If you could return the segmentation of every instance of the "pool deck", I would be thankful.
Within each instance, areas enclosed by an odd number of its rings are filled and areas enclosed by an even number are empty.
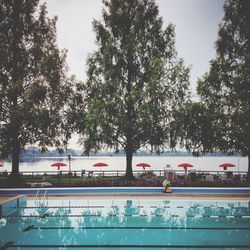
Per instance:
[[[250,195],[248,194],[193,194],[187,193],[189,194],[173,193],[168,194],[164,193],[160,194],[151,193],[139,193],[141,194],[135,193],[108,193],[103,196],[103,193],[97,194],[99,193],[92,194],[87,193],[83,194],[59,194],[61,195],[53,194],[49,195],[48,198],[53,200],[58,199],[115,199],[125,199],[129,198],[134,199],[151,199],[155,200],[159,199],[182,200],[229,200],[246,201],[250,201]],[[28,197],[30,199],[34,199],[37,197],[34,195],[0,195],[0,205],[24,196]]]
[[[141,194],[135,193],[107,193],[104,197],[103,193],[97,194],[99,193],[94,193],[96,194],[80,194],[82,195],[77,194],[53,195],[49,195],[49,198],[54,199],[60,199],[64,198],[69,199],[97,199],[95,198],[102,199],[121,199],[125,198],[140,199],[161,199],[192,200],[207,200],[205,199],[214,200],[249,200],[250,202],[250,195],[248,194],[186,194],[174,193],[168,194],[164,193],[160,194],[151,193],[139,193]],[[29,196],[27,197],[31,197],[33,196]]]
[[[37,199],[37,197],[46,197],[46,199],[149,199],[153,200],[157,199],[172,200],[172,199],[179,200],[217,200],[215,201],[224,200],[238,200],[250,201],[250,188],[194,188],[172,187],[173,193],[162,193],[163,189],[158,187],[142,187],[138,188],[130,187],[118,187],[114,188],[110,187],[96,187],[94,188],[20,188],[0,189],[0,205],[19,198],[25,196],[31,199]]]

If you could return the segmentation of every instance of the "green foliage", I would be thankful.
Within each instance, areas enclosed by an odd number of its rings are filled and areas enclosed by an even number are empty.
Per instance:
[[[56,44],[56,18],[52,19],[47,18],[46,4],[38,6],[39,0],[0,0],[0,7],[0,96],[1,104],[0,117],[1,123],[4,123],[0,130],[1,144],[1,150],[6,153],[12,153],[14,172],[17,173],[19,163],[18,158],[20,151],[28,144],[32,144],[36,143],[44,150],[49,146],[63,147],[69,135],[67,132],[63,119],[67,97],[70,95],[72,79],[68,79],[66,76],[67,69],[65,63],[66,51],[60,51]]]
[[[200,94],[202,103],[206,108],[206,112],[210,114],[211,124],[210,129],[212,129],[213,139],[210,144],[205,146],[208,149],[239,152],[250,157],[250,66],[250,3],[246,0],[227,0],[224,6],[225,15],[219,27],[219,37],[216,43],[216,50],[217,54],[215,59],[211,61],[210,71],[198,82],[198,93]]]
[[[203,154],[210,151],[210,147],[213,142],[214,138],[213,130],[211,129],[213,124],[212,123],[211,115],[203,104],[198,102],[197,103],[193,102],[187,102],[185,106],[184,106],[176,112],[175,112],[171,127],[173,132],[173,136],[178,143],[180,147],[185,147],[189,151],[191,151],[194,155],[198,156],[199,154]]]
[[[220,117],[219,123],[222,130],[224,129],[222,135],[224,144],[213,145],[226,150],[232,150],[241,152],[245,155],[249,155],[250,149],[250,137],[249,133],[250,129],[250,38],[250,6],[248,1],[231,0],[226,2],[224,7],[225,15],[219,29],[219,37],[216,44],[217,52],[217,57],[211,63],[211,67],[210,72],[205,75],[199,82],[198,88],[198,92],[201,96],[202,100],[210,111],[211,110]]]
[[[85,118],[85,151],[98,150],[104,147],[114,148],[116,150],[125,149],[126,153],[132,154],[140,148],[150,146],[151,151],[160,151],[165,146],[170,144],[169,126],[173,111],[184,104],[188,96],[189,69],[185,67],[183,61],[178,59],[174,44],[175,40],[174,26],[170,23],[164,30],[162,18],[158,17],[158,9],[153,0],[113,0],[104,2],[103,21],[93,21],[98,49],[89,58],[87,64],[88,79],[85,86],[86,92],[85,98],[87,106],[87,112]],[[132,158],[127,167],[131,168]]]

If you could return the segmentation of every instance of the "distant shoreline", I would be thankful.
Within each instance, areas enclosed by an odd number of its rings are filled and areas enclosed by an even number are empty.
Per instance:
[[[45,153],[40,151],[39,148],[35,147],[28,147],[27,149],[21,152],[20,157],[21,159],[28,158],[36,158],[40,157],[44,158],[53,157],[62,158],[66,157],[67,158],[69,154],[72,157],[125,157],[126,155],[125,151],[123,150],[120,151],[116,153],[112,151],[108,151],[95,153],[91,153],[88,155],[83,155],[83,152],[78,150],[70,149],[62,153],[57,150],[51,150]],[[134,157],[185,157],[198,157],[196,156],[195,156],[191,153],[186,151],[176,150],[170,150],[160,153],[162,154],[151,153],[147,151],[143,150],[142,150],[135,153]],[[204,155],[197,156],[200,157],[206,156],[209,157],[216,157],[220,156],[224,157],[231,156],[237,157],[238,156],[242,156],[238,153],[230,153],[230,154],[222,152],[217,152],[213,153],[209,153]]]
[[[187,158],[185,157],[197,158],[212,157],[210,158],[217,157],[222,157],[220,158],[226,157],[230,158],[231,157],[242,157],[244,158],[246,156],[236,155],[224,155],[220,154],[216,155],[206,155],[194,156],[191,154],[186,155],[182,154],[177,154],[175,155],[134,155],[133,158],[142,157],[148,157],[146,158],[155,157],[159,158],[170,157],[174,157]],[[20,162],[29,162],[29,158],[31,160],[37,160],[37,161],[41,160],[50,159],[68,159],[68,157],[67,155],[63,155],[59,156],[55,155],[57,156],[21,156],[20,158]],[[108,159],[109,158],[119,158],[126,157],[126,155],[105,155],[99,154],[101,155],[96,154],[98,155],[82,156],[71,156],[71,160],[78,159],[99,159],[104,158]],[[12,158],[8,158],[4,160],[10,163],[11,159]]]

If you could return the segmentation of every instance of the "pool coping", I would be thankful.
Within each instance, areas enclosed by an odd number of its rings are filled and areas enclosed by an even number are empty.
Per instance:
[[[217,200],[215,201],[221,200],[226,201],[224,200],[237,201],[246,201],[250,202],[250,196],[244,195],[231,195],[227,194],[223,195],[218,194],[218,195],[196,194],[197,195],[169,194],[159,194],[139,193],[141,194],[130,193],[124,194],[126,193],[109,193],[105,195],[96,193],[94,194],[75,194],[74,193],[70,194],[58,195],[54,194],[50,195],[45,199],[52,200],[82,200],[80,199],[94,200],[98,199],[99,200],[108,200],[113,199],[111,200],[128,199],[153,200],[190,200],[188,201],[197,200]],[[28,199],[35,200],[37,196],[33,195],[27,195]]]
[[[50,196],[72,196],[70,195],[89,196],[93,195],[96,196],[110,196],[108,195],[117,196],[125,195],[132,196],[163,196],[161,197],[184,196],[192,197],[199,196],[216,196],[223,197],[227,196],[246,197],[250,197],[250,187],[242,188],[236,188],[228,187],[224,188],[196,187],[171,187],[173,191],[172,193],[163,193],[163,187],[82,187],[54,188],[38,188],[0,188],[0,196],[27,195],[32,196],[42,194],[46,194]]]

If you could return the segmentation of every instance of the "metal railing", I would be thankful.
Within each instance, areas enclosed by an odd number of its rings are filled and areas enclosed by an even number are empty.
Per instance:
[[[150,183],[154,183],[151,185],[161,185],[161,183],[165,178],[169,179],[173,186],[203,186],[205,185],[210,186],[231,185],[240,185],[246,183],[247,177],[247,172],[243,171],[190,171],[186,172],[183,170],[154,170],[150,171],[144,170],[136,170],[132,172],[136,179],[140,181],[144,181]],[[77,170],[75,171],[23,171],[19,174],[28,182],[49,182],[54,183],[57,185],[62,184],[66,182],[81,182],[82,185],[93,185],[92,181],[96,181],[95,185],[98,185],[98,180],[101,186],[101,180],[105,180],[111,182],[110,186],[117,185],[116,180],[120,180],[126,174],[126,170]],[[8,176],[11,172],[0,172],[0,178],[4,178]],[[173,172],[170,174],[168,173]]]

